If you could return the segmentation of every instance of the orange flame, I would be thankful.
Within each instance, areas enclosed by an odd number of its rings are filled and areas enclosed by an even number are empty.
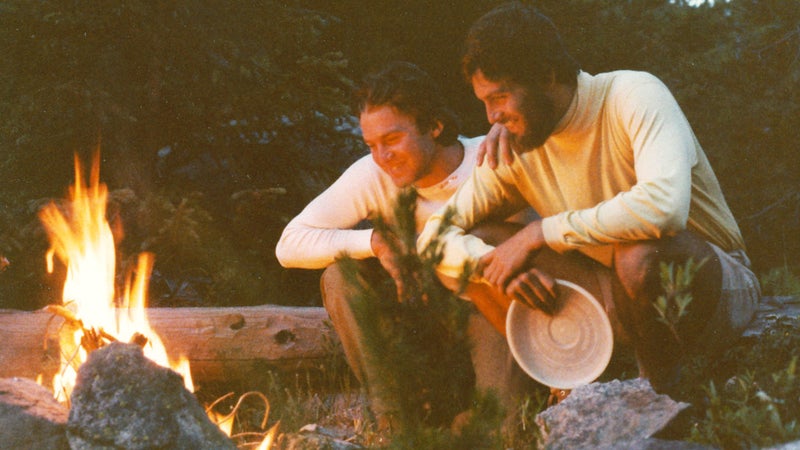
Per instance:
[[[157,334],[150,326],[146,316],[147,286],[153,265],[153,254],[140,254],[134,280],[128,275],[122,299],[117,304],[115,292],[115,256],[114,237],[106,216],[108,193],[107,186],[99,181],[99,152],[95,152],[89,182],[85,184],[79,158],[75,155],[75,185],[70,188],[68,201],[62,211],[54,202],[46,206],[38,213],[51,242],[46,257],[48,273],[53,271],[53,258],[57,257],[67,269],[61,302],[82,324],[65,343],[62,335],[62,367],[54,381],[54,391],[59,400],[65,401],[71,392],[79,365],[86,359],[86,350],[80,346],[84,330],[108,334],[120,341],[129,342],[137,333],[147,338],[144,354],[156,363],[177,371],[182,374],[188,390],[193,391],[188,361],[184,358],[176,362],[170,361],[164,346]],[[64,352],[64,348],[74,350]]]
[[[270,404],[267,398],[260,392],[254,391],[250,391],[241,395],[235,405],[229,413],[225,414],[218,413],[214,409],[217,405],[231,397],[234,394],[231,392],[219,398],[207,407],[206,413],[210,420],[214,423],[229,437],[240,437],[242,435],[232,436],[235,418],[244,401],[248,398],[255,397],[262,400],[265,408],[264,415],[259,429],[264,429],[268,421],[270,410]],[[257,448],[265,450],[270,449],[280,424],[279,420],[265,433]],[[253,433],[244,433],[248,435]]]
[[[257,448],[257,450],[266,450],[270,449],[276,435],[280,422],[278,422],[274,425],[273,425],[267,433],[264,439]]]
[[[234,414],[225,415],[212,410],[208,410],[207,414],[210,420],[217,425],[220,429],[226,436],[231,437],[235,417]]]

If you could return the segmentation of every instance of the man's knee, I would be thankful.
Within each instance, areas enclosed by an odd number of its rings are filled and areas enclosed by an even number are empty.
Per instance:
[[[337,311],[344,307],[349,308],[349,304],[355,296],[356,288],[352,283],[358,279],[367,279],[371,278],[370,272],[373,266],[367,260],[353,260],[354,264],[348,268],[342,262],[336,262],[327,267],[323,272],[320,279],[320,288],[323,305],[331,315]],[[346,273],[349,269],[356,271],[351,274]]]
[[[613,266],[615,275],[626,292],[628,297],[634,299],[640,297],[643,290],[653,289],[653,285],[658,279],[658,259],[659,245],[654,241],[644,241],[631,244],[617,245],[615,249]]]
[[[614,258],[614,272],[630,298],[650,298],[655,292],[660,292],[662,287],[661,272],[662,263],[678,265],[686,265],[691,258],[697,268],[699,263],[703,265],[694,273],[704,280],[703,284],[718,287],[721,276],[716,255],[710,245],[694,233],[688,231],[684,231],[674,236],[661,239],[615,245]]]
[[[377,283],[388,275],[382,268],[376,258],[370,258],[363,260],[351,260],[352,264],[348,267],[341,262],[336,262],[328,266],[323,272],[320,281],[320,287],[324,303],[326,297],[338,296],[341,294],[351,293],[355,289],[352,285],[356,280],[360,280],[367,284],[372,284]],[[354,273],[348,273],[351,269]]]
[[[343,297],[345,288],[347,286],[341,265],[338,263],[334,263],[327,267],[323,272],[320,279],[320,289],[323,305],[327,308],[329,307],[329,303],[336,299]]]

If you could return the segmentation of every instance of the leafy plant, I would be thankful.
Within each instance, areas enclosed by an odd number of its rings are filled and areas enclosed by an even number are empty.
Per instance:
[[[786,368],[773,373],[768,377],[758,379],[752,371],[747,371],[742,374],[729,379],[721,390],[717,388],[713,381],[709,382],[706,389],[709,401],[704,418],[693,427],[691,434],[692,440],[728,449],[762,448],[800,438],[800,428],[797,415],[798,399],[800,388],[796,371],[798,358],[794,357]]]
[[[687,308],[693,299],[690,291],[693,279],[698,270],[705,264],[706,260],[696,263],[690,257],[684,265],[675,266],[674,262],[660,264],[660,277],[662,287],[665,293],[657,298],[653,304],[659,315],[657,320],[665,324],[670,330],[678,342],[681,342],[677,329],[678,322],[687,312]]]
[[[800,279],[795,271],[786,266],[776,267],[771,269],[760,277],[760,283],[762,290],[762,294],[768,296],[785,296],[800,295]]]

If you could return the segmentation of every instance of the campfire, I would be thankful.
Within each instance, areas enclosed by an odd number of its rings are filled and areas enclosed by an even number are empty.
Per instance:
[[[65,318],[74,329],[74,333],[62,333],[61,344],[62,353],[61,368],[53,381],[53,390],[60,401],[67,401],[74,385],[77,369],[86,359],[87,353],[113,341],[136,342],[143,346],[145,356],[162,366],[173,369],[183,376],[187,390],[194,391],[188,360],[181,356],[171,359],[159,337],[150,327],[146,317],[147,287],[154,260],[152,253],[140,254],[135,274],[127,274],[124,292],[118,297],[115,286],[116,262],[114,233],[106,217],[108,194],[107,186],[99,181],[99,158],[97,152],[93,160],[89,179],[86,185],[79,158],[75,156],[75,184],[70,188],[68,201],[60,208],[54,201],[40,210],[40,217],[51,243],[46,259],[48,272],[53,273],[55,257],[66,267],[66,277],[63,289],[62,304],[51,306],[51,311]]]
[[[140,253],[135,269],[126,274],[124,286],[119,293],[116,284],[116,258],[115,239],[121,238],[121,227],[112,228],[106,216],[108,188],[99,178],[99,152],[95,152],[87,181],[77,154],[75,158],[75,184],[71,186],[67,200],[62,203],[53,202],[42,208],[39,215],[50,241],[50,247],[45,258],[48,272],[53,273],[56,261],[66,268],[61,304],[48,306],[48,311],[64,319],[64,329],[59,333],[60,369],[52,380],[39,380],[43,384],[51,381],[54,395],[59,402],[69,404],[79,369],[91,352],[114,342],[134,343],[139,345],[148,359],[181,375],[188,392],[194,392],[189,362],[183,355],[171,356],[160,338],[146,319],[148,284],[155,258],[151,253]],[[235,411],[225,415],[214,412],[213,404],[206,409],[209,417],[230,437]],[[276,431],[277,424],[266,435],[259,445],[259,449],[269,448]],[[267,399],[261,395],[268,408]],[[266,425],[266,416],[262,428]]]

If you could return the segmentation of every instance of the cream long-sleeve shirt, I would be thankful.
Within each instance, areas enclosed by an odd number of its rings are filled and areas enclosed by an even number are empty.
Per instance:
[[[391,217],[399,190],[392,181],[376,164],[370,155],[366,155],[355,162],[328,188],[308,204],[302,212],[287,224],[276,247],[276,257],[283,267],[313,269],[323,268],[334,262],[343,252],[356,259],[363,259],[375,256],[371,246],[372,229],[352,229],[365,219],[373,219],[379,216]],[[475,166],[477,149],[483,140],[483,136],[474,138],[459,138],[465,150],[462,162],[448,177],[435,185],[418,190],[416,217],[417,231],[421,231],[428,217],[448,200],[456,190],[470,175]]]
[[[445,256],[439,270],[450,276],[458,276],[465,263],[473,263],[494,248],[463,232],[502,205],[531,205],[541,217],[545,241],[549,247],[559,252],[577,249],[607,266],[611,264],[613,243],[660,238],[685,229],[692,230],[727,251],[744,249],[742,237],[710,165],[689,124],[673,96],[660,80],[644,72],[618,71],[596,75],[580,72],[576,91],[567,112],[546,142],[540,147],[516,156],[513,163],[493,169],[479,166],[444,208],[431,216],[417,243],[422,247],[435,235],[445,207],[456,207],[454,222],[440,238],[445,245]]]

